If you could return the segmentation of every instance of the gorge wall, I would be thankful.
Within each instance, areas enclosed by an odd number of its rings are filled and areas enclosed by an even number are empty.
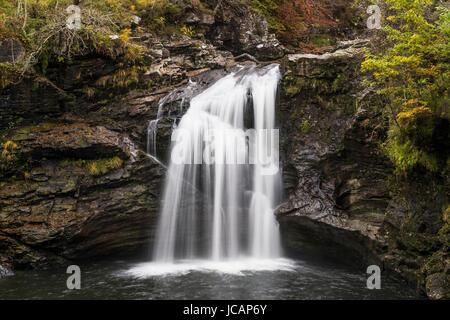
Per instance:
[[[187,6],[183,15],[186,24],[202,26],[204,33],[200,36],[156,36],[150,33],[140,34],[135,41],[148,49],[147,68],[139,72],[139,86],[103,95],[100,81],[121,69],[115,61],[99,56],[85,56],[63,64],[50,64],[45,77],[37,75],[2,90],[0,96],[0,148],[9,152],[10,160],[0,162],[0,276],[15,269],[48,267],[58,263],[116,256],[146,254],[154,236],[160,205],[165,168],[146,155],[148,121],[156,118],[160,100],[165,97],[157,133],[157,156],[164,161],[167,156],[173,122],[182,116],[188,106],[189,97],[205,88],[238,64],[256,64],[280,63],[282,72],[278,117],[281,130],[281,150],[286,202],[277,210],[285,248],[292,253],[304,251],[312,244],[321,244],[332,254],[354,258],[362,268],[377,263],[385,270],[399,275],[427,293],[430,298],[449,298],[448,248],[449,242],[449,212],[441,209],[448,201],[450,183],[448,173],[437,175],[418,171],[405,181],[395,176],[392,165],[383,153],[382,144],[386,139],[387,121],[378,110],[381,103],[370,87],[363,84],[364,76],[359,70],[365,48],[371,46],[376,33],[363,28],[364,18],[329,27],[317,35],[334,39],[309,53],[293,48],[270,33],[265,17],[244,1],[223,0],[213,11],[198,12]],[[364,17],[365,4],[355,5],[353,1],[338,1],[334,9],[338,17]],[[21,44],[10,39],[0,47],[0,59],[10,59],[11,43]]]

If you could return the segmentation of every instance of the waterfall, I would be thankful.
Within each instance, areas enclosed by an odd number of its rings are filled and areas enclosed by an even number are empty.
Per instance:
[[[275,113],[277,89],[280,76],[278,64],[262,68],[254,66],[239,67],[193,98],[188,109],[172,135],[171,156],[164,189],[162,211],[157,231],[152,260],[159,263],[172,263],[178,260],[204,259],[214,261],[233,261],[244,257],[262,259],[278,258],[281,254],[278,225],[273,211],[280,202],[281,179],[278,167],[278,133],[275,129]],[[149,153],[156,149],[155,133],[158,119],[149,123]]]

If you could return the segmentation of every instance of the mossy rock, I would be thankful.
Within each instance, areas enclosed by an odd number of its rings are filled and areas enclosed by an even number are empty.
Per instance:
[[[333,35],[324,33],[325,34],[318,34],[312,37],[309,41],[310,44],[313,44],[317,46],[317,47],[321,47],[332,46],[336,44],[336,39]]]
[[[440,230],[439,229],[438,236],[440,241],[447,249],[450,248],[450,205],[445,205],[443,211],[442,216],[442,220],[444,224]]]
[[[450,248],[450,224],[448,223],[447,223],[440,229],[439,234],[439,238],[440,242],[448,248],[449,246]]]
[[[123,164],[123,160],[116,156],[116,157],[101,159],[92,160],[88,160],[78,159],[80,160],[67,159],[60,162],[60,166],[63,167],[74,166],[82,168],[90,175],[94,176],[98,176],[103,175],[109,172],[109,171],[121,168]]]
[[[422,253],[423,254],[432,252],[436,250],[440,247],[440,243],[437,236],[426,235],[422,234],[409,232],[410,233],[405,233],[401,234],[399,240],[402,245],[408,250],[414,252]]]
[[[436,273],[427,277],[426,282],[426,291],[429,298],[438,300],[443,299],[450,299],[450,275],[445,273]]]
[[[445,268],[445,253],[441,252],[436,252],[424,263],[423,270],[425,276],[431,275],[435,273],[439,273],[444,272]]]

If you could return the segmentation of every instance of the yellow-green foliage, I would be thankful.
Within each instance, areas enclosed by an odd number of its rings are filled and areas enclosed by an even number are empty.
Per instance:
[[[186,36],[191,37],[194,35],[194,31],[192,26],[187,27],[189,26],[184,25],[180,30],[182,34]]]
[[[94,53],[114,59],[119,58],[129,65],[141,63],[146,49],[137,45],[130,40],[132,17],[135,12],[129,8],[135,1],[122,1],[112,0],[102,1],[86,0],[80,3],[81,11],[81,30],[71,30],[65,25],[69,15],[66,11],[69,5],[73,4],[73,0],[39,0],[17,1],[0,0],[0,41],[5,38],[12,37],[20,41],[26,49],[27,54],[24,61],[16,64],[13,69],[9,66],[4,64],[0,66],[0,86],[4,87],[13,81],[13,76],[18,72],[22,76],[34,66],[39,66],[38,70],[45,74],[49,61],[63,62],[75,57]],[[146,4],[142,1],[138,1],[137,7]],[[120,35],[117,39],[111,36],[115,35]]]
[[[439,233],[439,237],[441,242],[448,247],[450,246],[450,205],[446,204],[448,205],[444,206],[443,214],[442,218],[444,223],[443,227],[440,229]]]
[[[301,125],[301,131],[304,133],[308,133],[310,129],[313,125],[307,120],[304,120]]]
[[[127,88],[138,83],[139,83],[139,71],[142,70],[138,67],[130,67],[128,68],[120,69],[111,75],[105,76],[99,79],[96,83],[97,86],[105,88],[119,88],[117,89]]]
[[[431,171],[437,171],[437,160],[435,156],[424,151],[415,146],[410,140],[398,138],[398,134],[396,131],[390,132],[391,139],[387,145],[386,149],[388,155],[395,165],[396,167],[396,172],[399,173],[412,170],[417,164],[421,164],[426,168]],[[395,127],[390,130],[397,130]]]
[[[305,80],[303,78],[299,77],[293,77],[289,75],[283,78],[283,85],[285,94],[289,97],[292,97],[299,93],[302,89],[303,85],[305,84]]]
[[[449,223],[450,223],[450,204],[446,206],[446,208],[443,213],[443,218],[444,222]]]
[[[371,73],[373,79],[367,82],[379,88],[378,93],[386,98],[388,102],[385,109],[391,120],[391,128],[388,141],[387,150],[389,155],[400,171],[413,169],[416,164],[421,164],[432,171],[436,170],[436,156],[430,153],[427,149],[432,136],[437,117],[449,117],[449,111],[450,53],[450,12],[448,8],[441,7],[433,8],[433,0],[385,0],[393,14],[384,21],[385,46],[380,54],[367,53],[366,58],[362,65],[362,71]]]
[[[118,168],[122,167],[123,160],[118,157],[113,157],[111,158],[100,159],[92,160],[82,160],[84,159],[76,160],[65,160],[60,163],[61,167],[74,166],[79,167],[85,169],[89,175],[96,176],[103,175],[112,170],[118,169]]]
[[[382,29],[385,33],[387,46],[380,55],[368,53],[365,60],[362,64],[362,70],[370,73],[374,76],[371,84],[380,86],[378,93],[389,97],[394,113],[420,106],[427,106],[439,115],[443,112],[448,112],[445,108],[449,101],[448,86],[450,78],[450,10],[444,7],[436,9],[439,13],[439,19],[432,21],[425,15],[434,1],[428,0],[385,0],[395,14],[386,18],[387,26]]]
[[[402,131],[402,134],[406,135],[415,145],[420,146],[425,146],[429,143],[433,133],[434,129],[434,119],[433,114],[430,108],[422,106],[423,107],[418,107],[411,110],[399,113],[397,117],[397,121]]]
[[[16,147],[17,149],[17,144],[14,142],[10,140],[11,141],[8,141],[4,144],[3,149],[1,156],[1,160],[7,162],[11,162],[14,158],[14,154]]]
[[[124,64],[123,69],[139,65],[143,66],[149,64],[145,55],[147,48],[136,44],[133,39],[141,34],[147,33],[160,34],[180,33],[180,29],[185,34],[192,36],[194,32],[193,28],[176,25],[184,8],[188,6],[200,11],[212,13],[198,0],[84,0],[80,2],[81,14],[81,30],[71,30],[65,25],[69,15],[65,10],[75,2],[71,0],[0,0],[0,40],[7,38],[14,38],[20,41],[25,48],[27,53],[24,61],[16,64],[13,69],[11,65],[0,65],[0,88],[5,87],[11,83],[16,82],[33,69],[45,75],[50,62],[67,62],[78,56],[83,56],[92,54],[101,55],[113,59],[120,59]],[[118,87],[136,81],[134,76],[124,79],[119,74]],[[132,27],[135,15],[141,18],[139,26]]]
[[[427,148],[431,141],[434,128],[434,117],[430,108],[421,106],[409,111],[405,111],[398,114],[397,119],[398,126],[392,126],[389,132],[389,140],[386,148],[388,155],[395,164],[398,172],[407,171],[412,170],[418,163],[431,171],[437,171],[437,159],[435,155],[427,152]]]

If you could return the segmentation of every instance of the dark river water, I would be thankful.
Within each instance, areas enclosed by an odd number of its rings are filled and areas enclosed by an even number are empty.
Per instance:
[[[69,275],[65,268],[43,271],[27,271],[17,272],[15,276],[0,279],[0,299],[421,299],[425,297],[404,283],[381,275],[381,290],[370,290],[366,288],[367,274],[360,270],[354,270],[338,264],[310,261],[279,259],[275,261],[242,261],[238,263],[214,264],[207,262],[187,262],[173,266],[168,266],[125,261],[113,261],[99,263],[81,264],[81,290],[67,290],[66,282]]]

